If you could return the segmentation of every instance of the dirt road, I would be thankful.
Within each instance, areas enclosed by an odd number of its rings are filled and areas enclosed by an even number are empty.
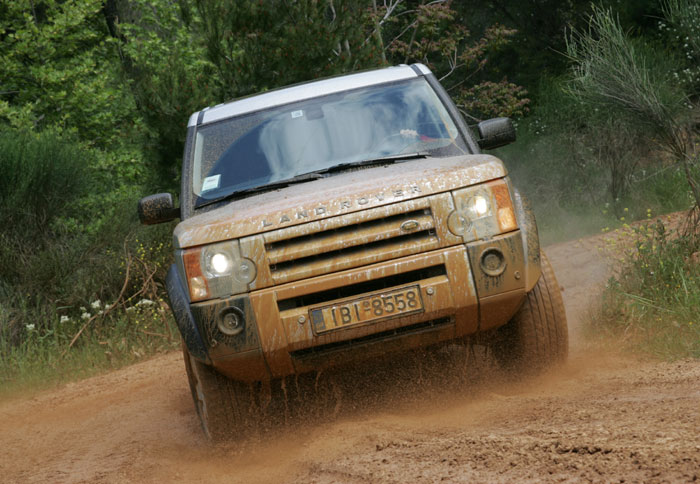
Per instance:
[[[94,483],[169,482],[299,483],[518,482],[694,482],[700,478],[700,362],[644,363],[626,357],[601,354],[583,343],[580,328],[590,302],[607,275],[597,251],[595,239],[552,246],[547,250],[563,289],[570,324],[572,349],[569,364],[554,373],[523,381],[505,381],[476,355],[449,355],[364,375],[363,384],[331,381],[330,394],[314,399],[306,413],[292,423],[274,425],[244,441],[226,446],[210,446],[204,439],[195,416],[180,355],[174,353],[37,396],[0,403],[0,482]],[[443,362],[462,361],[451,367]]]

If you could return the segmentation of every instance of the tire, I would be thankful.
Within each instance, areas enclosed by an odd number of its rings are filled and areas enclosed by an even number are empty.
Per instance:
[[[494,350],[494,356],[501,365],[508,370],[526,373],[537,372],[565,362],[568,355],[568,331],[566,317],[560,290],[552,268],[546,256],[542,253],[541,262],[542,274],[534,288],[528,293],[522,306],[511,320],[498,330]]]
[[[247,384],[231,380],[218,372],[212,367],[201,362],[192,356],[183,345],[183,355],[190,388],[196,410],[203,430],[208,439],[213,442],[220,442],[232,440],[242,436],[249,427],[253,421],[252,417],[254,405],[251,389]]]

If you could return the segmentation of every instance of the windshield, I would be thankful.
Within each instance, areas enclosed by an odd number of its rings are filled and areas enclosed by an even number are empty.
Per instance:
[[[381,85],[319,97],[243,115],[200,127],[196,134],[194,154],[193,190],[200,203],[240,191],[284,180],[337,165],[408,153],[426,152],[434,156],[449,156],[465,153],[467,149],[446,109],[426,81],[421,78],[405,82]]]

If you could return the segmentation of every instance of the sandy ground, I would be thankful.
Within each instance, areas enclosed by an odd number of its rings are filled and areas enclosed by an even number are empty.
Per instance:
[[[455,348],[424,361],[399,362],[382,368],[358,371],[335,382],[333,377],[292,421],[272,424],[243,441],[214,447],[205,441],[193,409],[180,354],[174,353],[29,398],[16,398],[0,404],[0,482],[94,483],[169,482],[275,483],[547,482],[695,482],[700,475],[700,361],[665,363],[641,362],[628,357],[605,354],[584,345],[580,327],[608,274],[596,248],[599,238],[550,246],[547,250],[562,287],[570,325],[571,353],[567,366],[537,378],[507,381],[481,357]]]

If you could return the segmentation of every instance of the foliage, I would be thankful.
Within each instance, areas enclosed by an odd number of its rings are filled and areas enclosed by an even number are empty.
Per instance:
[[[382,38],[381,43],[390,64],[420,62],[431,68],[459,106],[465,108],[474,118],[487,118],[499,116],[522,116],[527,113],[529,101],[526,90],[506,80],[474,82],[473,77],[488,67],[489,55],[508,44],[516,31],[497,24],[486,27],[481,37],[473,36],[465,26],[459,22],[458,14],[450,1],[423,2],[394,0],[375,10],[373,14],[375,29]]]
[[[584,236],[614,229],[627,221],[646,217],[646,208],[657,214],[687,209],[692,203],[692,196],[685,188],[686,180],[681,166],[669,163],[668,158],[656,150],[652,139],[646,136],[644,130],[635,130],[626,124],[618,124],[618,119],[607,115],[607,111],[593,108],[574,99],[563,88],[567,82],[566,78],[544,80],[533,94],[539,101],[527,118],[517,121],[518,141],[495,152],[507,165],[513,183],[530,198],[537,215],[540,236],[545,244]]]
[[[160,292],[156,283],[163,280],[170,253],[168,245],[162,243],[171,227],[147,231],[136,226],[134,209],[136,190],[121,187],[100,169],[100,153],[48,131],[36,135],[9,130],[0,132],[0,168],[6,175],[0,182],[0,221],[6,229],[0,235],[0,374],[7,373],[18,379],[23,367],[35,369],[43,362],[57,370],[71,358],[64,355],[68,341],[73,337],[86,307],[97,299],[122,301],[111,316],[92,323],[84,338],[92,343],[108,334],[126,336],[131,333],[122,321],[129,319],[123,310],[141,297],[157,299]],[[128,278],[124,271],[124,263],[134,261]],[[139,242],[135,232],[143,231],[148,238]],[[80,353],[94,353],[95,349],[79,349]],[[64,316],[71,320],[73,324],[64,324]]]
[[[197,0],[196,7],[203,26],[202,30],[209,59],[216,67],[223,99],[242,96],[323,76],[327,76],[379,65],[381,61],[376,46],[365,40],[362,24],[364,13],[361,1],[348,0],[320,1],[315,0],[248,2]]]
[[[686,89],[695,95],[700,94],[700,4],[692,0],[664,0],[662,6],[664,17],[658,23],[659,28],[681,53],[685,65],[684,69],[674,73],[675,77],[685,85]]]
[[[59,142],[56,136],[48,132],[37,136],[21,132],[8,131],[0,133],[0,171],[3,175],[0,179],[0,224],[4,227],[12,227],[13,231],[2,231],[5,236],[11,234],[32,240],[45,236],[56,218],[74,212],[76,202],[86,192],[90,179],[90,161],[87,153],[72,144]],[[7,274],[3,269],[0,273]]]
[[[602,108],[634,129],[646,131],[648,137],[658,139],[658,146],[680,161],[686,174],[688,184],[697,206],[700,206],[700,186],[693,175],[694,167],[697,163],[697,150],[691,132],[692,125],[689,121],[690,108],[688,97],[672,78],[668,63],[662,63],[665,58],[647,45],[634,41],[622,28],[618,20],[611,11],[594,8],[588,31],[574,31],[569,39],[567,53],[573,64],[573,77],[569,87],[570,93],[583,103]]]
[[[216,2],[196,1],[200,28],[206,41],[208,59],[216,66],[222,97],[236,97],[314,78],[388,64],[422,62],[429,66],[453,94],[454,98],[476,116],[489,117],[500,115],[520,116],[527,113],[526,91],[505,79],[474,84],[469,78],[485,68],[488,55],[506,44],[515,31],[499,25],[488,26],[482,36],[473,38],[457,17],[449,1],[421,2],[413,0],[394,0],[382,3],[354,0],[281,2]]]
[[[118,50],[126,83],[130,88],[138,110],[148,129],[147,133],[149,141],[147,146],[160,167],[158,184],[173,189],[180,165],[188,117],[191,113],[216,102],[218,82],[214,66],[207,60],[205,48],[197,39],[197,28],[201,22],[186,3],[165,2],[154,0],[130,0],[127,6],[115,12],[116,21],[111,22],[113,35],[111,42]]]
[[[88,376],[102,370],[118,368],[153,354],[174,349],[180,345],[173,321],[165,310],[165,303],[161,300],[153,301],[145,298],[133,302],[123,311],[97,325],[88,327],[79,344],[66,351],[73,336],[85,322],[81,315],[102,311],[103,303],[96,299],[82,308],[75,308],[76,316],[52,314],[49,324],[40,325],[27,319],[22,326],[23,337],[19,344],[11,344],[7,333],[10,326],[9,315],[0,305],[0,398],[20,388],[25,389],[29,387],[41,388],[51,384],[61,383]]]
[[[633,228],[629,227],[620,239],[623,267],[619,274],[610,280],[606,289],[600,317],[593,322],[590,330],[598,336],[611,336],[627,345],[666,359],[689,357],[700,357],[700,323],[697,318],[700,313],[700,233],[696,228],[691,232],[680,233],[671,230],[660,220],[654,224],[645,224]]]
[[[50,127],[74,134],[90,145],[105,147],[129,136],[133,124],[134,104],[128,93],[118,81],[118,65],[111,61],[113,50],[104,40],[105,34],[101,20],[102,0],[44,0],[38,1],[19,0],[0,4],[0,78],[2,85],[0,92],[0,121],[23,130]]]
[[[567,53],[573,64],[572,69],[573,77],[570,86],[570,93],[582,102],[597,106],[607,107],[617,112],[619,116],[626,116],[636,123],[653,128],[663,126],[682,115],[685,110],[685,94],[669,79],[670,73],[668,69],[651,67],[656,63],[662,61],[663,57],[650,58],[653,52],[642,43],[635,42],[623,29],[611,10],[594,9],[588,31],[572,31],[567,47]]]
[[[0,169],[6,174],[0,182],[0,223],[9,229],[0,234],[2,249],[0,253],[0,285],[9,291],[13,288],[33,298],[61,292],[65,281],[70,280],[71,268],[62,258],[72,256],[78,259],[83,248],[71,237],[66,235],[67,224],[77,224],[80,217],[80,200],[87,192],[92,182],[89,153],[69,143],[61,142],[55,134],[47,133],[36,136],[26,133],[8,131],[0,133]],[[4,302],[11,308],[16,305],[9,302]]]

